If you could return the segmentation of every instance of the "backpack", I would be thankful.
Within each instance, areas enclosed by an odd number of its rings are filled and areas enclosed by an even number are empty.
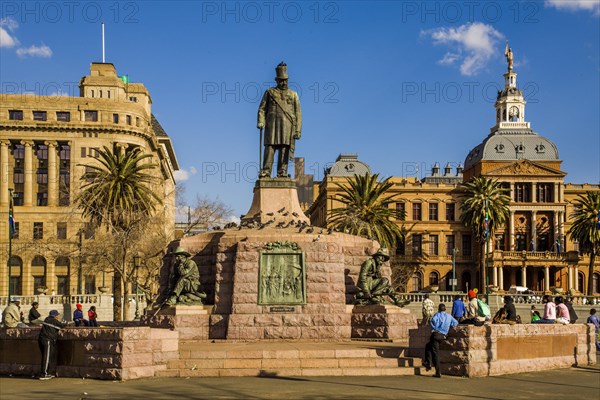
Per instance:
[[[479,299],[477,299],[478,309],[478,315],[482,317],[490,318],[491,316],[491,312],[488,304]]]

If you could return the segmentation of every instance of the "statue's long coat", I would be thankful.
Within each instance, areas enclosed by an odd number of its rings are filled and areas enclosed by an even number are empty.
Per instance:
[[[296,92],[288,88],[283,90],[276,88],[269,88],[264,94],[258,110],[258,124],[264,124],[264,145],[269,146],[277,146],[282,145],[293,146],[294,140],[293,135],[298,132],[298,140],[301,131],[302,119],[299,98]],[[281,109],[280,105],[284,106],[285,110]],[[274,101],[276,97],[279,101]]]

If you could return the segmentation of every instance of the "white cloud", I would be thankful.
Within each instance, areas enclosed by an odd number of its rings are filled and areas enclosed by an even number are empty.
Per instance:
[[[181,169],[177,171],[174,172],[174,175],[177,182],[183,182],[188,180],[189,178],[197,173],[197,169],[193,166],[188,169],[190,170]]]
[[[453,48],[453,52],[448,52],[437,62],[443,65],[452,65],[460,61],[460,71],[462,75],[470,76],[475,75],[486,66],[487,62],[491,59],[496,50],[495,46],[498,41],[503,38],[503,35],[491,26],[483,23],[476,22],[463,25],[456,28],[439,28],[423,31],[422,30],[421,35],[431,37],[435,45],[443,44]]]
[[[592,11],[596,15],[600,15],[600,0],[546,0],[545,5],[549,7],[553,7],[559,10],[576,11]]]
[[[9,17],[6,17],[0,20],[0,48],[11,48],[16,46],[20,43],[17,38],[9,32],[13,32],[18,26],[17,22],[13,19]]]
[[[37,57],[48,58],[52,56],[53,52],[48,46],[44,45],[38,46],[33,45],[26,48],[18,48],[16,52],[18,56],[23,58],[26,57]]]

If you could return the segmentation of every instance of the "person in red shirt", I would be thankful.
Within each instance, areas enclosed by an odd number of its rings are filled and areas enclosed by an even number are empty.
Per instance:
[[[98,327],[97,318],[96,307],[92,305],[88,311],[88,313],[89,325],[93,327]]]

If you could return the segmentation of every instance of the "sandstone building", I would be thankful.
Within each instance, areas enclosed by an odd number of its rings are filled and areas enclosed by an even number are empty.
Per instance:
[[[479,252],[470,230],[460,223],[460,206],[461,184],[476,176],[497,178],[511,194],[509,223],[497,230],[489,249],[489,284],[506,291],[512,286],[525,286],[534,291],[550,291],[552,287],[573,288],[582,293],[587,291],[588,268],[589,258],[578,254],[578,247],[566,235],[571,223],[569,217],[573,211],[572,201],[580,194],[600,189],[600,185],[578,184],[564,184],[566,172],[562,171],[558,150],[553,142],[535,132],[525,118],[525,100],[516,83],[517,74],[511,69],[504,74],[505,84],[503,90],[499,91],[496,103],[496,120],[487,137],[467,154],[464,165],[460,164],[455,171],[447,164],[442,175],[439,164],[434,165],[431,175],[421,180],[414,178],[392,178],[397,209],[405,211],[405,220],[397,222],[407,229],[406,241],[396,249],[396,263],[412,266],[416,270],[406,287],[406,291],[417,291],[437,285],[441,290],[452,290],[452,266],[454,257],[455,264],[456,290],[464,290],[478,286],[479,278],[478,258]],[[337,184],[342,184],[355,174],[363,174],[371,169],[354,155],[340,155],[321,182],[315,183],[314,201],[308,212],[314,225],[327,227],[327,215],[329,211],[342,205],[336,198],[340,191]],[[593,278],[594,293],[600,293],[600,266],[596,266]]]
[[[49,293],[68,294],[77,292],[79,261],[76,249],[88,240],[93,240],[93,232],[87,229],[73,203],[85,168],[82,164],[90,163],[96,150],[105,146],[114,151],[138,147],[152,155],[152,161],[160,166],[156,170],[158,184],[155,191],[164,203],[157,209],[164,221],[165,235],[172,238],[174,223],[175,180],[173,174],[178,165],[171,141],[151,111],[152,99],[147,89],[142,83],[129,83],[127,79],[118,76],[112,63],[92,63],[90,74],[80,79],[80,97],[67,97],[12,94],[1,94],[0,111],[0,208],[6,217],[9,204],[9,189],[13,190],[14,213],[16,224],[16,231],[12,241],[11,278],[9,284],[7,271],[9,239],[8,217],[0,220],[0,294],[6,294],[10,283],[11,294],[32,295],[39,286],[47,286]],[[85,293],[93,293],[102,284],[100,274],[90,272],[81,278]],[[50,246],[64,250],[63,255],[47,251]]]

